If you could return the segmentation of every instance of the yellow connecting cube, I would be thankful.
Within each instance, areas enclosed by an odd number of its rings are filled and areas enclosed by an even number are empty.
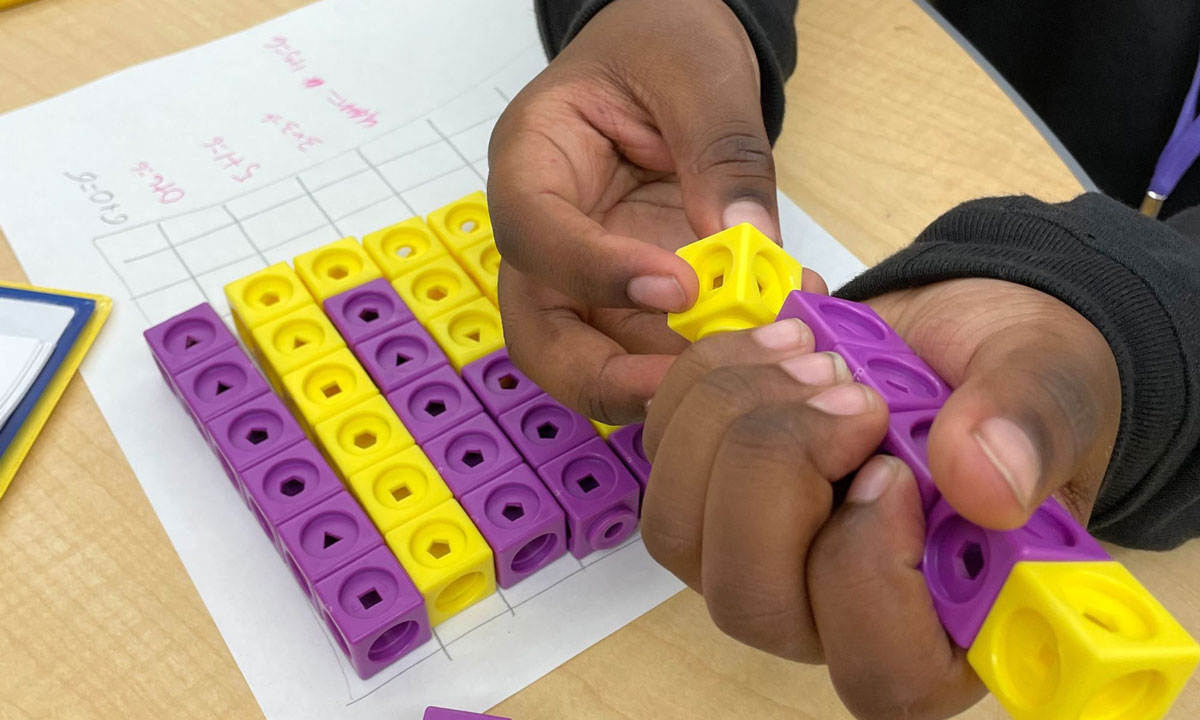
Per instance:
[[[369,234],[363,237],[363,248],[380,269],[385,277],[390,281],[432,260],[442,257],[447,257],[447,250],[419,217],[414,217]]]
[[[778,313],[788,293],[801,287],[802,267],[780,247],[747,222],[680,248],[676,253],[692,266],[699,278],[699,296],[694,306],[684,312],[668,314],[668,324],[673,330],[692,342],[715,332],[746,329],[772,322]]]
[[[499,312],[487,299],[479,298],[474,301],[438,316],[426,324],[427,329],[448,357],[452,365],[459,371],[467,364],[504,346],[503,331]]]
[[[342,348],[284,375],[282,381],[286,394],[309,427],[314,428],[321,422],[378,394],[378,390],[360,363],[349,349]]]
[[[493,593],[496,585],[492,551],[459,503],[451,499],[388,532],[386,541],[425,599],[431,624],[435,626]]]
[[[611,434],[624,426],[611,425],[589,418],[590,423],[591,423],[601,437],[607,440]]]
[[[470,275],[486,297],[490,299],[494,304],[498,304],[498,275],[501,257],[493,239],[489,238],[464,249],[459,255],[459,259],[462,266]]]
[[[452,493],[421,448],[414,446],[352,475],[347,480],[348,487],[366,511],[380,532],[384,534],[451,498]]]
[[[436,316],[481,297],[481,293],[465,270],[451,257],[447,255],[436,259],[396,279],[392,284],[394,288],[420,322],[425,325]]]
[[[342,338],[323,311],[315,303],[310,303],[297,310],[251,330],[251,341],[247,343],[259,361],[268,379],[277,392],[283,393],[282,377],[311,362],[346,346]]]
[[[492,226],[488,212],[485,194],[481,191],[477,191],[430,213],[427,219],[429,226],[442,241],[450,252],[457,256],[466,248],[484,239],[492,237]]]
[[[278,263],[225,285],[224,291],[231,309],[236,327],[246,345],[252,344],[251,330],[300,308],[313,303],[313,298],[294,271],[285,263]]]
[[[315,434],[326,456],[343,479],[347,478],[414,445],[413,437],[404,427],[395,412],[381,395],[377,394],[315,425]]]
[[[1041,720],[1051,718],[1077,718],[1149,720],[1163,717],[1200,659],[1200,648],[1148,591],[1118,562],[1019,562],[1011,572],[968,653],[969,662],[1014,720]]]
[[[318,302],[344,291],[358,286],[382,276],[379,269],[355,239],[348,237],[320,247],[297,256],[293,261],[298,275]]]

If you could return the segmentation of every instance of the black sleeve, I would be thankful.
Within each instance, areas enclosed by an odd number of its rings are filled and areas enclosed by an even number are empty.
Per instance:
[[[1053,295],[1078,311],[1100,330],[1111,346],[1120,372],[1123,411],[1112,457],[1088,526],[1098,538],[1131,547],[1166,550],[1200,534],[1200,239],[1187,234],[1200,229],[1200,216],[1185,212],[1168,223],[1152,220],[1100,194],[1087,194],[1065,204],[1051,205],[1026,197],[989,198],[962,204],[933,223],[909,246],[849,283],[838,294],[849,299],[864,299],[893,290],[914,287],[952,278],[989,277],[1023,284]]]
[[[761,74],[761,100],[766,129],[772,144],[781,133],[784,108],[784,83],[794,70],[796,62],[796,43],[794,15],[799,0],[724,0],[743,24],[755,50]],[[580,30],[583,26],[612,0],[536,0],[535,4],[542,41],[548,56],[553,59]]]

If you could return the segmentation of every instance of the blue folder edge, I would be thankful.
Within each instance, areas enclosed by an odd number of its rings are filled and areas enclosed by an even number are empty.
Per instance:
[[[0,297],[27,300],[70,307],[74,310],[74,316],[69,322],[50,357],[30,388],[0,430],[0,455],[4,454],[70,351],[95,310],[95,300],[13,288],[0,287]]]

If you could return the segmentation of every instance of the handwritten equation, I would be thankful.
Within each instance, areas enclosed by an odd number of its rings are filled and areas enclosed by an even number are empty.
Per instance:
[[[95,173],[87,172],[76,174],[64,172],[65,177],[78,184],[81,192],[88,195],[89,202],[104,206],[97,208],[100,220],[109,225],[117,226],[129,221],[129,216],[123,213],[111,215],[120,207],[119,203],[114,202],[115,196],[113,192],[100,188],[97,183],[98,177]]]
[[[207,143],[202,143],[202,147],[210,150],[213,162],[219,163],[222,170],[229,170],[241,167],[246,158],[240,156],[227,145],[223,137],[217,136]],[[231,173],[228,177],[239,184],[251,179],[257,171],[261,170],[261,163],[251,162],[240,172]]]
[[[377,126],[379,122],[379,111],[352,99],[348,96],[332,88],[327,88],[326,100],[328,105],[336,109],[341,115],[360,127],[369,129]],[[292,74],[307,67],[307,62],[302,51],[292,45],[290,40],[284,36],[274,36],[262,47],[280,58]],[[300,85],[303,90],[313,90],[326,86],[326,80],[318,75],[312,75],[303,80]]]

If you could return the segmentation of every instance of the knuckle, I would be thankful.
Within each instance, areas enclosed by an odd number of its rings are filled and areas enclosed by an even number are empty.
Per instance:
[[[693,174],[702,175],[716,171],[756,180],[774,180],[775,174],[773,155],[769,144],[761,129],[741,121],[731,121],[716,126],[701,140],[692,156],[690,170]]]
[[[796,662],[816,665],[824,661],[823,650],[806,606],[771,607],[775,602],[760,596],[747,597],[745,592],[727,588],[717,590],[705,588],[706,605],[715,626],[725,634],[753,648]]]

